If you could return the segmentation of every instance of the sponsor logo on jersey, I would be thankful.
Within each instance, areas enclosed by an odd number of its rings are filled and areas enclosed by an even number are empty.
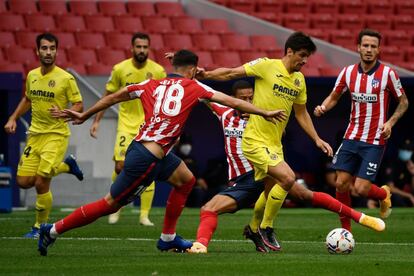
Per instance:
[[[33,96],[36,96],[48,98],[54,98],[55,96],[54,92],[39,90],[30,90],[30,94]]]
[[[378,95],[374,94],[357,93],[353,92],[355,93],[352,93],[352,100],[357,102],[368,103],[374,103],[378,101]]]
[[[299,93],[299,91],[294,89],[290,89],[281,85],[277,84],[274,84],[273,89],[275,97],[276,96],[280,96],[280,94],[282,94],[293,97],[297,97]]]
[[[50,80],[48,84],[48,86],[52,88],[55,87],[56,83],[54,80]]]
[[[251,60],[248,64],[251,66],[252,66],[260,62],[261,60],[262,62],[262,58],[257,58],[259,59],[256,59],[252,61]]]
[[[242,138],[243,132],[243,130],[241,129],[239,129],[231,127],[226,127],[224,130],[224,135],[227,137],[231,137]]]

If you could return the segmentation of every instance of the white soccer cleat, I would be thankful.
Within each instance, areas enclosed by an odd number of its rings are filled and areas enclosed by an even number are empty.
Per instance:
[[[108,223],[111,224],[116,224],[118,221],[120,217],[120,214],[121,210],[120,208],[117,212],[113,213],[108,216]]]
[[[207,247],[202,244],[199,242],[194,242],[191,248],[187,249],[187,253],[204,254],[208,253],[207,252]]]
[[[144,217],[140,218],[140,224],[144,226],[154,226],[154,223],[150,221],[148,217]]]

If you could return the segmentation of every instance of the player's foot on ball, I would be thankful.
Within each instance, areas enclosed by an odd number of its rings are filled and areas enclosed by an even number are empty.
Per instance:
[[[269,227],[266,227],[266,229],[263,229],[259,227],[258,230],[258,232],[263,242],[270,250],[275,251],[280,251],[281,249],[281,247],[278,241],[277,240],[276,235],[273,228]]]
[[[39,233],[40,229],[36,227],[32,226],[30,231],[23,236],[25,238],[34,239],[38,239],[39,237]]]
[[[189,248],[191,248],[193,244],[192,242],[188,241],[177,235],[176,236],[172,241],[166,242],[161,239],[158,240],[157,244],[157,248],[162,251],[184,252]]]
[[[52,238],[50,235],[50,231],[53,225],[51,224],[41,224],[40,229],[40,233],[38,243],[38,250],[42,256],[46,256],[47,254],[47,248],[54,243],[56,239]]]
[[[260,233],[254,233],[251,228],[250,225],[246,225],[244,228],[243,234],[246,239],[250,239],[255,245],[256,249],[256,251],[265,253],[269,252],[269,250],[263,242],[259,234]]]
[[[140,218],[140,224],[144,226],[154,226],[154,223],[150,221],[148,217],[144,217]]]
[[[82,170],[79,167],[76,161],[76,157],[72,154],[69,155],[69,156],[65,158],[64,163],[66,163],[69,167],[69,171],[68,173],[75,175],[79,181],[82,181],[84,178]]]
[[[199,242],[194,242],[191,248],[187,249],[187,253],[203,254],[207,253],[207,247]]]
[[[380,188],[384,189],[386,191],[387,195],[385,199],[380,201],[380,217],[382,218],[386,218],[390,215],[392,210],[391,207],[392,203],[391,202],[391,192],[389,186],[385,185]]]
[[[363,214],[362,215],[359,221],[360,224],[372,229],[380,232],[385,230],[385,225],[384,221],[378,218],[373,217]]]

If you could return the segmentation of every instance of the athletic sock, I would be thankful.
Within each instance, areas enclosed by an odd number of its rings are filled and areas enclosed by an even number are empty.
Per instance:
[[[152,182],[141,195],[140,198],[140,218],[148,218],[149,212],[151,208],[155,190],[155,182]]]
[[[252,231],[256,233],[260,224],[262,221],[266,203],[266,199],[265,194],[266,193],[262,192],[259,197],[255,204],[253,212],[253,215],[249,224],[250,227]]]
[[[200,213],[200,223],[197,232],[197,236],[196,240],[201,243],[205,246],[208,247],[208,245],[212,237],[212,236],[216,229],[218,221],[218,216],[216,212],[208,211],[203,211],[203,209]]]
[[[339,201],[328,194],[320,192],[313,192],[312,205],[316,207],[320,207],[350,218],[351,218],[358,223],[361,217],[362,213],[359,212],[347,206],[340,202]]]
[[[167,203],[166,207],[163,227],[162,232],[164,234],[174,234],[176,229],[176,225],[179,217],[185,205],[188,196],[192,189],[195,182],[195,177],[191,177],[193,178],[186,183],[185,183],[180,187],[174,187],[170,193]]]
[[[340,202],[347,206],[351,206],[351,199],[349,191],[343,192],[336,191],[336,199]],[[351,222],[350,218],[342,214],[339,214],[339,216],[342,228],[346,229],[349,231],[351,231]]]
[[[265,229],[268,227],[273,228],[273,220],[277,215],[289,191],[285,191],[279,184],[277,184],[273,186],[268,195],[264,212],[263,219],[260,225],[260,228]]]
[[[40,224],[45,223],[47,222],[52,208],[53,197],[51,192],[50,189],[47,193],[41,194],[37,194],[36,198],[35,209],[35,223],[34,227],[39,228],[40,228]]]
[[[371,184],[370,191],[369,189],[367,197],[372,199],[379,200],[384,200],[386,197],[387,196],[387,192],[383,189],[374,184]]]
[[[61,162],[58,166],[54,168],[53,175],[54,176],[55,176],[62,173],[68,173],[70,170],[69,165],[63,162]]]
[[[116,212],[118,208],[111,207],[104,198],[99,200],[82,206],[78,208],[66,217],[55,223],[55,228],[57,233],[61,234],[69,230],[83,226],[91,223],[97,219],[103,216]]]

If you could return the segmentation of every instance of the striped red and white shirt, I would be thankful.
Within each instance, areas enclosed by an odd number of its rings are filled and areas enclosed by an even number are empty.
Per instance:
[[[396,98],[400,97],[405,93],[397,73],[388,66],[382,64],[379,62],[367,73],[363,72],[359,64],[356,64],[345,67],[340,73],[336,81],[334,92],[341,94],[348,90],[350,92],[352,105],[349,123],[344,136],[345,139],[355,140],[377,145],[384,145],[386,140],[380,135],[381,128],[387,120],[387,114],[389,105],[390,95]]]
[[[145,121],[135,138],[136,141],[152,141],[161,145],[165,153],[169,152],[176,142],[180,135],[187,119],[193,107],[202,99],[211,99],[215,91],[211,88],[195,80],[185,79],[178,75],[169,75],[168,77],[160,80],[149,79],[139,84],[134,84],[127,86],[128,91],[131,98],[140,98],[143,106],[145,117]]]
[[[229,107],[225,106],[215,103],[210,103],[211,108],[213,112],[219,119],[224,133],[224,138],[225,150],[229,166],[228,173],[230,180],[235,178],[252,170],[253,168],[249,161],[245,158],[243,154],[241,145],[242,141],[242,136],[247,123],[247,121],[240,117],[239,112]]]

